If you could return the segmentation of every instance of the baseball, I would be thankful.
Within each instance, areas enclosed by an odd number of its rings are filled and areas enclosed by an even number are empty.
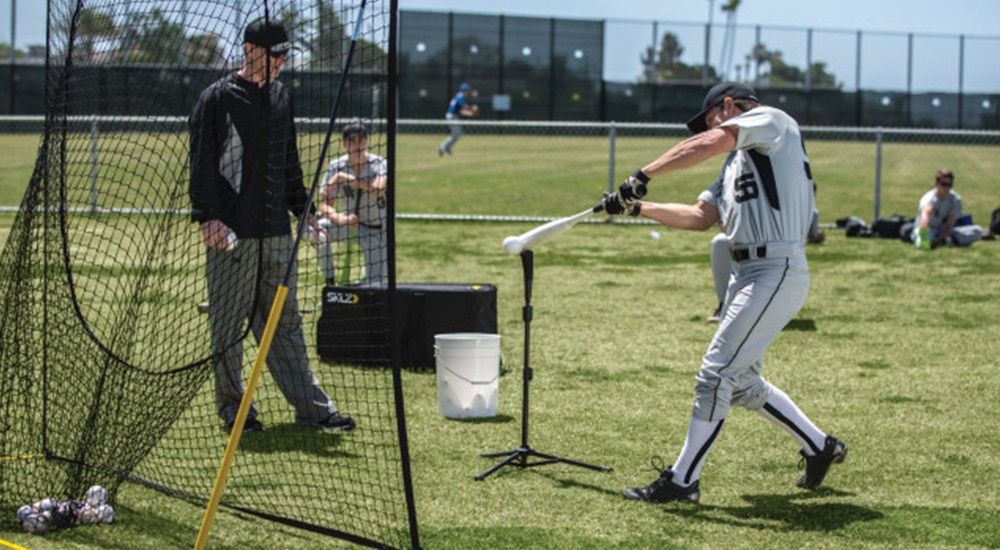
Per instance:
[[[508,236],[503,242],[503,249],[509,254],[517,254],[521,252],[523,247],[523,244],[519,238],[515,236]]]

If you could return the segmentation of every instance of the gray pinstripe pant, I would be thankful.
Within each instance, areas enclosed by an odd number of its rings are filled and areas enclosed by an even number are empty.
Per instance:
[[[262,336],[277,288],[287,270],[293,244],[291,236],[286,235],[259,239],[240,239],[233,251],[207,249],[206,272],[209,300],[209,316],[215,372],[215,386],[217,413],[224,422],[231,423],[236,416],[245,386],[242,379],[243,337],[247,320],[258,343]],[[314,424],[325,419],[335,412],[336,408],[310,369],[296,295],[297,267],[293,267],[288,284],[289,291],[270,348],[266,363],[270,373],[288,402],[296,409],[296,423]],[[253,406],[247,418],[255,418],[258,410]]]
[[[728,290],[720,325],[704,357],[696,381],[696,397],[693,415],[697,419],[711,422],[727,418],[731,406],[737,405],[754,411],[762,407],[768,398],[771,386],[761,375],[765,352],[771,343],[805,303],[810,285],[810,279],[803,243],[800,250],[789,257],[736,262]]]

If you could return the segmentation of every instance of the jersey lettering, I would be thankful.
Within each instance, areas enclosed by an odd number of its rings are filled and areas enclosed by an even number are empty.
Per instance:
[[[759,197],[759,191],[756,180],[753,174],[742,174],[738,179],[736,179],[734,186],[734,195],[736,203],[742,203]]]

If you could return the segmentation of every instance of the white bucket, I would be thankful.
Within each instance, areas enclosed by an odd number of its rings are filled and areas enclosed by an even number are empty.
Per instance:
[[[500,336],[496,334],[478,333],[435,334],[435,351],[439,414],[448,418],[492,417],[497,414],[500,352]]]

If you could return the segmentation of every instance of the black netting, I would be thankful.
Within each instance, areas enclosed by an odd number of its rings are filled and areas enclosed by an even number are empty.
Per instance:
[[[243,434],[221,504],[355,540],[396,547],[411,546],[408,466],[389,344],[393,267],[390,78],[395,1],[339,2],[164,0],[50,0],[45,131],[34,173],[0,261],[0,526],[13,527],[13,509],[44,497],[79,498],[90,484],[103,484],[115,498],[123,481],[139,482],[203,506],[209,498],[239,401],[230,395],[248,376],[277,289],[288,289],[251,414],[265,430]],[[255,36],[257,47],[244,45],[244,28],[259,17],[284,26],[296,48],[283,53],[271,34]],[[312,199],[323,231],[304,230],[297,249],[298,219]],[[335,323],[343,302],[367,298],[352,326]],[[354,418],[354,431],[331,431],[348,423],[332,413]],[[336,102],[336,125],[329,123]]]

